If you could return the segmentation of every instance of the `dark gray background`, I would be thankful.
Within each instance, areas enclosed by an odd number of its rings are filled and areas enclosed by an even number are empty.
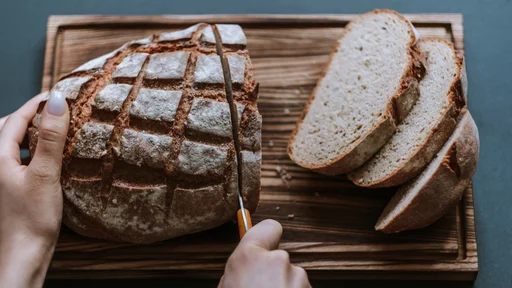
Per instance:
[[[40,90],[47,17],[53,14],[144,14],[271,13],[360,13],[377,8],[391,8],[403,13],[462,13],[464,17],[465,48],[469,83],[469,107],[479,127],[481,143],[480,162],[474,181],[477,233],[480,270],[475,287],[512,287],[512,192],[508,183],[512,177],[512,170],[509,164],[512,160],[510,149],[512,145],[512,90],[510,68],[512,64],[512,0],[484,1],[450,1],[446,0],[414,1],[399,0],[377,1],[364,0],[350,1],[322,0],[260,0],[254,1],[198,0],[180,1],[162,0],[157,1],[125,0],[121,1],[95,0],[58,0],[52,1],[30,0],[2,0],[0,6],[0,38],[2,42],[0,49],[2,68],[0,72],[0,117],[11,112]],[[195,280],[191,282],[155,281],[83,281],[48,281],[46,287],[108,287],[117,286],[134,287],[145,286],[149,287],[180,286],[214,287],[215,282]],[[409,287],[430,287],[441,286],[437,282],[393,284],[381,281],[377,282],[321,282],[313,283],[315,287],[372,287],[376,286]],[[455,282],[450,287],[460,287]]]

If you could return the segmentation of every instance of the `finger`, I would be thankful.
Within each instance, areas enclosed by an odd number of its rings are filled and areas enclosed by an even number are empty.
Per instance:
[[[69,124],[69,113],[68,106],[66,102],[65,95],[61,93],[52,93],[42,112],[41,121],[38,131],[39,135],[35,153],[33,158],[28,167],[29,171],[40,177],[51,177],[59,180],[62,163],[62,156]]]
[[[1,118],[0,119],[0,131],[1,131],[6,121],[9,116],[8,114],[7,116],[5,116]]]
[[[19,146],[22,142],[26,132],[28,125],[36,113],[39,103],[46,95],[46,93],[42,93],[34,97],[13,113],[8,116],[0,132],[0,153],[10,159],[15,159],[19,164]]]
[[[45,96],[46,98],[48,94],[48,92],[43,92],[35,96],[28,101],[19,109],[15,112],[14,113],[18,112],[25,111],[28,109],[32,111],[34,108],[37,109],[39,105],[40,102],[44,100]],[[5,123],[11,114],[10,114],[0,118],[0,131],[1,131],[5,124]]]
[[[282,226],[277,221],[268,219],[259,223],[249,230],[240,243],[240,246],[249,245],[254,245],[263,248],[267,250],[274,250],[278,247],[280,239],[282,235]]]
[[[291,283],[290,287],[306,288],[310,288],[311,286],[310,282],[309,281],[308,276],[306,272],[303,268],[296,266],[292,266],[292,271],[290,276],[291,278],[289,282],[290,283]]]

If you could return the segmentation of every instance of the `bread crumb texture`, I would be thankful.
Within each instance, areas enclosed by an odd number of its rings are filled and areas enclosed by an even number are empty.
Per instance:
[[[410,48],[413,36],[410,26],[406,20],[395,13],[382,13],[372,12],[361,16],[350,23],[339,41],[337,49],[331,57],[331,61],[324,77],[320,80],[312,101],[309,106],[304,118],[297,128],[295,136],[290,144],[290,153],[296,162],[306,167],[319,167],[328,165],[339,157],[348,153],[386,117],[390,117],[388,109],[392,98],[401,88],[401,80],[406,74],[411,65]]]
[[[432,159],[455,128],[455,119],[452,123],[453,129],[447,133],[445,138],[427,145],[427,139],[438,130],[446,127],[439,127],[440,123],[446,116],[450,108],[453,108],[455,100],[453,96],[452,85],[460,76],[460,68],[455,51],[448,42],[436,40],[422,40],[418,44],[420,50],[426,54],[426,74],[419,84],[420,96],[407,117],[398,125],[396,133],[374,156],[361,167],[348,176],[359,185],[367,185],[379,183],[388,179],[399,173],[405,173],[412,170],[420,172]],[[414,158],[422,152],[420,160]],[[414,177],[415,173],[410,173],[410,178]],[[430,151],[420,151],[424,148]],[[410,179],[403,179],[403,183]]]

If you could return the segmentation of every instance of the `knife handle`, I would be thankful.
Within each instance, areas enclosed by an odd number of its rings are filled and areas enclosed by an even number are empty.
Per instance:
[[[239,233],[240,239],[242,239],[246,233],[247,232],[245,229],[243,218],[242,211],[240,208],[237,212],[237,218]],[[247,221],[248,227],[249,229],[252,228],[252,222],[251,218],[250,213],[247,209],[244,209],[245,214]]]

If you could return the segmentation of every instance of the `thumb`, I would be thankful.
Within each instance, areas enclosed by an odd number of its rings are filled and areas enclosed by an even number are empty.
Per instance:
[[[224,275],[223,275],[220,280],[218,285],[217,288],[223,288],[224,286]]]
[[[62,165],[62,156],[69,125],[69,109],[64,94],[54,91],[51,95],[42,113],[41,121],[39,127],[39,133],[36,150],[28,169],[33,173],[44,178],[49,177],[59,179]]]
[[[250,245],[254,245],[265,249],[270,251],[278,248],[279,242],[283,232],[281,224],[274,220],[268,219],[259,223],[250,229],[245,235],[240,242],[240,246]]]

